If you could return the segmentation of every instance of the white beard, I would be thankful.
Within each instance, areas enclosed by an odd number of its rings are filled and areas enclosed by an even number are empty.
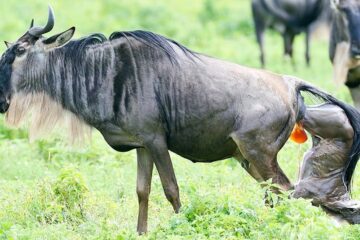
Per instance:
[[[44,93],[26,93],[20,92],[13,95],[10,104],[9,108],[5,116],[5,122],[10,126],[17,128],[21,126],[25,123],[29,123],[29,135],[30,141],[40,138],[52,131],[57,126],[65,125],[68,129],[68,134],[71,144],[85,142],[83,141],[91,138],[91,127],[88,125],[81,119],[71,112],[63,108],[60,104],[53,100],[47,95]]]
[[[351,59],[350,54],[349,56],[350,47],[350,43],[346,42],[341,42],[336,45],[336,47],[335,54],[333,62],[333,78],[335,83],[338,84],[343,84],[346,82],[347,76],[349,69],[356,68],[354,67],[360,66],[360,61],[358,60]]]

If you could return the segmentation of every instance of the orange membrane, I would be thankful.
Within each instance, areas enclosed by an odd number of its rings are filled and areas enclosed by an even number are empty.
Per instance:
[[[296,123],[292,132],[290,136],[290,139],[295,142],[299,144],[305,143],[307,139],[307,136],[305,130],[303,128],[302,124],[298,123]]]

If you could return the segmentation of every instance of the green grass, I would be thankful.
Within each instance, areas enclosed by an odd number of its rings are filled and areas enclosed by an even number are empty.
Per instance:
[[[158,175],[154,173],[150,200],[149,233],[140,237],[136,236],[137,198],[135,191],[136,171],[135,152],[118,153],[110,149],[99,134],[95,132],[90,143],[82,147],[70,147],[55,134],[45,140],[29,143],[26,130],[9,130],[0,123],[0,239],[233,239],[360,239],[360,227],[347,225],[339,226],[320,209],[312,206],[309,201],[289,199],[282,197],[274,208],[264,207],[263,198],[265,190],[249,177],[236,161],[231,159],[210,164],[194,164],[176,155],[172,154],[183,206],[180,213],[175,215],[164,196]],[[135,0],[77,1],[50,1],[55,10],[56,18],[55,32],[62,31],[74,25],[77,27],[76,38],[95,32],[102,32],[108,36],[112,31],[142,29],[150,30],[174,39],[193,50],[248,66],[259,67],[258,52],[253,30],[249,1],[229,0],[220,1],[210,0],[152,0]],[[335,86],[331,79],[331,67],[327,54],[328,43],[324,40],[315,39],[312,43],[312,68],[305,67],[303,36],[296,39],[295,50],[296,70],[282,56],[282,39],[276,34],[269,31],[266,35],[266,57],[269,70],[300,77],[326,90],[340,99],[352,103],[347,89],[342,86]],[[32,17],[38,25],[44,23],[47,15],[46,5],[40,0],[2,1],[0,5],[1,12],[0,35],[2,40],[14,41],[25,32]],[[309,143],[301,146],[289,142],[280,153],[279,160],[282,167],[292,181],[296,181],[298,168],[304,152],[310,147]],[[354,182],[354,197],[360,197],[358,173],[357,169]],[[278,196],[272,196],[276,201]]]

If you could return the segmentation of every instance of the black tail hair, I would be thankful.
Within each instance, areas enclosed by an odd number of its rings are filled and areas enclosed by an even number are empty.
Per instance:
[[[360,155],[360,113],[358,110],[351,106],[338,100],[332,96],[316,88],[305,83],[301,83],[298,87],[298,94],[302,91],[309,92],[325,101],[338,106],[338,107],[342,108],[348,118],[350,123],[352,126],[354,133],[353,144],[350,151],[349,158],[344,169],[343,176],[343,180],[348,190],[351,191],[351,182],[354,171]]]

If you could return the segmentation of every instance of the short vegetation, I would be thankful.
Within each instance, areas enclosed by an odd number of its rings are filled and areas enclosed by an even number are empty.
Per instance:
[[[91,140],[83,146],[70,147],[58,132],[43,140],[29,143],[26,130],[8,130],[0,119],[0,239],[213,239],[360,239],[360,227],[339,223],[306,200],[288,199],[288,195],[268,196],[276,204],[272,209],[264,205],[265,188],[261,188],[241,167],[235,160],[231,159],[210,164],[194,164],[176,155],[172,155],[176,174],[178,179],[183,206],[180,213],[175,215],[164,196],[158,175],[154,172],[149,214],[149,234],[138,237],[136,233],[137,199],[135,190],[136,174],[135,152],[118,153],[110,149],[99,134],[95,131]],[[74,25],[77,27],[76,37],[100,31],[108,36],[112,31],[142,29],[156,32],[176,40],[193,50],[248,66],[259,67],[258,56],[259,52],[255,40],[249,0],[166,0],[127,0],[79,1],[63,0],[51,2],[57,18],[54,32],[60,32]],[[304,49],[303,38],[297,39],[295,45],[296,70],[292,67],[291,62],[283,58],[281,36],[269,31],[266,36],[266,56],[269,70],[298,76],[329,92],[344,101],[351,103],[350,95],[344,86],[336,86],[332,81],[332,69],[328,58],[326,34],[318,34],[312,44],[312,65],[307,69],[303,55]],[[32,17],[37,24],[43,24],[47,16],[47,6],[41,0],[1,1],[0,35],[2,40],[13,41],[26,31]],[[288,143],[280,153],[280,164],[292,181],[296,182],[299,166],[304,153],[311,144],[299,145]],[[353,197],[360,198],[358,170],[354,178]],[[6,46],[1,46],[0,50],[4,51]]]

